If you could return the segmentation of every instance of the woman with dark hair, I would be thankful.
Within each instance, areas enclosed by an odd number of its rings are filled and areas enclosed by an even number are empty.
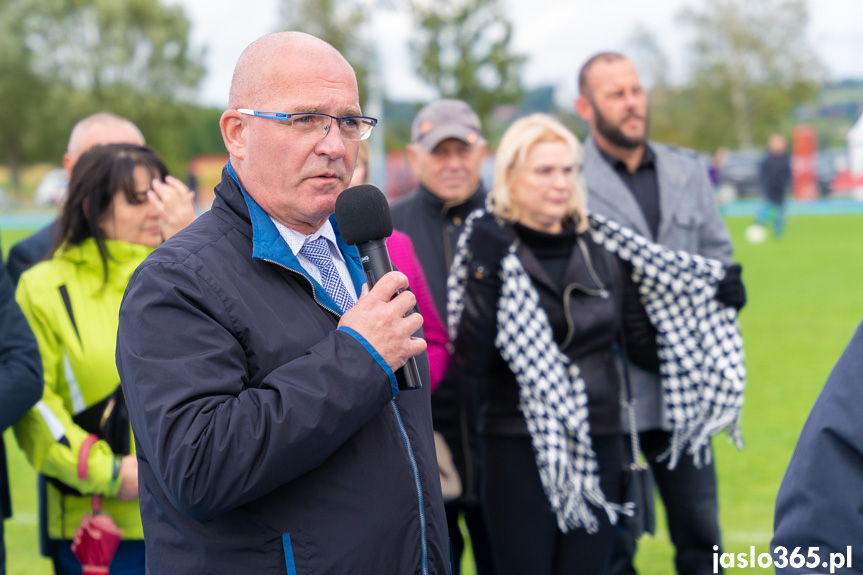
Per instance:
[[[101,496],[103,512],[111,516],[123,533],[123,539],[109,571],[113,574],[145,574],[144,545],[138,502],[137,461],[114,358],[119,309],[124,290],[133,272],[151,251],[194,219],[192,195],[180,181],[168,175],[166,166],[150,148],[129,143],[94,147],[80,157],[71,175],[68,194],[60,216],[60,237],[51,257],[23,273],[15,295],[36,336],[42,358],[45,388],[40,402],[15,424],[16,438],[35,469],[49,479],[47,497],[48,536],[59,544],[59,567],[64,575],[83,572],[71,549],[73,536],[84,515],[91,511],[91,497]]]

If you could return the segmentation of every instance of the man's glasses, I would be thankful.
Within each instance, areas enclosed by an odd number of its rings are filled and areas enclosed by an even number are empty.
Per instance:
[[[378,120],[374,118],[363,116],[347,116],[337,117],[326,114],[309,112],[305,113],[291,113],[271,112],[248,109],[236,109],[240,113],[284,122],[294,131],[302,135],[320,134],[327,135],[334,120],[336,121],[342,138],[351,141],[358,141],[367,139],[370,135]]]

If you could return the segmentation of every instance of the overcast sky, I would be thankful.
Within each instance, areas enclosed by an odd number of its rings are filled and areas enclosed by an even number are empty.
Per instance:
[[[560,101],[570,101],[575,97],[574,76],[581,63],[594,52],[607,49],[627,51],[629,38],[638,23],[653,32],[671,59],[672,77],[682,74],[684,63],[679,56],[688,40],[676,24],[675,15],[686,5],[701,5],[699,0],[504,0],[514,26],[514,48],[528,57],[524,72],[524,84],[529,87],[547,84],[557,86]],[[278,19],[277,0],[165,0],[170,4],[181,4],[192,23],[192,42],[207,49],[207,73],[201,89],[201,103],[222,107],[226,105],[232,70],[242,50],[251,42],[264,34],[274,31]],[[809,40],[819,53],[833,79],[852,78],[863,79],[863,0],[810,0]],[[437,94],[414,75],[408,44],[412,24],[404,11],[379,9],[374,18],[373,27],[378,33],[374,39],[385,73],[387,96],[393,100],[429,100]]]

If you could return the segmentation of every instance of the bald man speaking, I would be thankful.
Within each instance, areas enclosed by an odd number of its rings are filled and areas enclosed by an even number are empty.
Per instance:
[[[186,574],[442,574],[449,573],[449,553],[432,429],[425,341],[413,336],[423,323],[420,314],[405,315],[415,304],[406,279],[400,272],[389,272],[368,290],[356,249],[344,244],[333,216],[336,199],[351,179],[360,141],[369,137],[377,120],[362,116],[354,70],[336,49],[317,38],[295,31],[262,36],[244,51],[235,68],[227,109],[220,120],[222,135],[230,156],[211,211],[155,251],[132,276],[120,314],[117,363],[135,432],[139,459],[140,499],[150,573]],[[416,355],[424,388],[399,393],[394,372]]]

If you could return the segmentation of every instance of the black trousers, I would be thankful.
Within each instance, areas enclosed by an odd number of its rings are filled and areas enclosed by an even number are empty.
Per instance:
[[[583,528],[561,533],[542,487],[532,447],[528,437],[484,437],[484,473],[481,489],[481,494],[496,575],[602,575],[607,573],[615,538],[615,528],[610,523],[607,515],[601,508],[591,507],[599,522],[599,531],[589,535]],[[601,487],[607,499],[613,502],[620,502],[624,460],[624,444],[622,435],[593,437],[593,446],[598,461]]]
[[[699,469],[694,466],[689,456],[682,456],[674,470],[668,470],[666,461],[656,462],[656,458],[667,449],[672,433],[658,430],[639,433],[642,448],[652,469],[666,513],[670,537],[675,548],[675,567],[679,575],[690,575],[713,574],[713,545],[721,546],[719,525],[716,475],[713,463],[705,464]],[[636,573],[633,563],[637,542],[627,530],[618,529],[610,575],[632,575]]]

